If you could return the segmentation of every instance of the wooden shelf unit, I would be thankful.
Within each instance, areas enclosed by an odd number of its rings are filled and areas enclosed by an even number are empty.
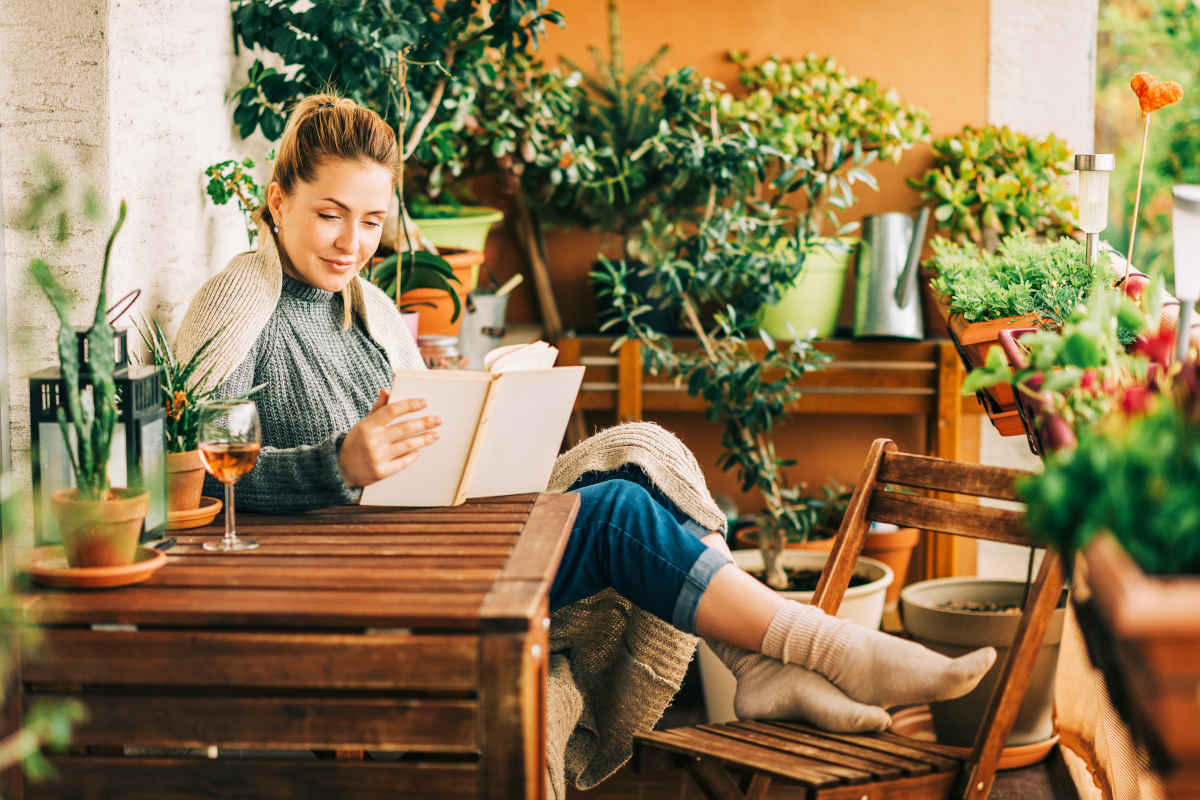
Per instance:
[[[960,438],[964,416],[983,413],[975,397],[960,395],[965,372],[952,341],[819,340],[816,348],[834,357],[830,363],[800,380],[804,395],[789,407],[789,412],[801,414],[914,415],[926,418],[927,440],[925,454],[960,461]],[[703,412],[708,404],[692,396],[668,377],[645,375],[640,342],[632,339],[613,352],[614,337],[565,335],[558,340],[560,365],[584,365],[586,369],[575,410],[616,412],[619,422],[642,420],[647,412]],[[954,575],[957,551],[954,537],[925,533],[923,575],[929,578]],[[683,351],[700,347],[695,338],[672,339],[672,345]],[[765,343],[755,342],[755,352],[765,353]]]

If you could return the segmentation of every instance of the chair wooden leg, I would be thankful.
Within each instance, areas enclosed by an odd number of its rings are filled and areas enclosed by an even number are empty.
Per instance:
[[[963,767],[961,782],[954,796],[967,800],[983,800],[990,793],[1001,751],[1014,723],[1031,676],[1038,653],[1064,585],[1063,565],[1059,555],[1049,549],[1045,555],[1036,581],[1030,593],[1010,653],[990,701],[970,759]]]
[[[747,791],[744,795],[736,782],[718,760],[710,758],[700,758],[688,764],[688,770],[696,784],[710,800],[765,800],[771,781],[770,776],[759,774],[753,776]]]

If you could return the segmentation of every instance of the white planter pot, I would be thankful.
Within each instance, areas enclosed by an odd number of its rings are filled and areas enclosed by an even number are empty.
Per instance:
[[[944,607],[947,602],[974,601],[1021,605],[1025,598],[1025,581],[963,577],[933,579],[908,585],[901,591],[900,610],[905,630],[921,644],[951,657],[957,657],[984,646],[994,646],[998,652],[996,662],[973,691],[960,698],[930,704],[935,733],[939,743],[970,748],[980,726],[1021,621],[1021,614],[967,611]],[[1051,618],[1036,659],[1034,670],[1005,746],[1017,746],[1043,741],[1053,735],[1053,687],[1065,613],[1066,596],[1064,592]]]
[[[886,590],[895,578],[892,571],[885,563],[860,556],[856,565],[855,574],[864,575],[871,579],[869,583],[847,589],[836,616],[874,629],[878,628],[882,619]],[[732,674],[702,640],[699,646],[699,663],[707,714],[710,723],[728,722],[736,719],[733,708],[736,680]],[[828,557],[828,553],[794,550],[785,550],[782,556],[784,567],[822,570]],[[763,567],[761,551],[753,550],[733,550],[734,562],[745,571],[761,571]],[[780,593],[790,599],[803,603],[811,603],[813,591],[788,591]]]

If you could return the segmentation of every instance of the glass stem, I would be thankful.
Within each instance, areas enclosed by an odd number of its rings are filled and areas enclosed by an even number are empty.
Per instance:
[[[229,547],[236,541],[236,537],[234,511],[234,484],[231,482],[225,484],[225,527],[224,544]]]

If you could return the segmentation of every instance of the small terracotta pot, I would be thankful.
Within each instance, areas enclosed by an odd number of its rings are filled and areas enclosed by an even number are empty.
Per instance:
[[[824,538],[812,539],[803,542],[786,541],[784,547],[789,550],[800,550],[820,552],[830,552],[837,532],[833,532]],[[760,546],[758,533],[759,529],[757,525],[750,525],[734,531],[735,547],[745,549],[756,549]],[[813,533],[825,533],[823,531]]]
[[[111,489],[113,498],[104,500],[82,500],[76,488],[55,490],[51,495],[51,507],[59,527],[68,564],[73,567],[123,566],[133,563],[143,522],[148,510],[149,496],[145,489]]]
[[[445,291],[434,289],[416,289],[403,293],[400,299],[403,305],[421,303],[414,309],[419,316],[419,332],[421,336],[436,335],[457,336],[463,319],[462,313],[452,323],[453,303]],[[439,253],[450,265],[460,282],[453,287],[465,312],[466,294],[475,287],[478,277],[478,271],[485,258],[481,251],[443,251]]]
[[[892,570],[896,578],[888,588],[885,598],[885,607],[891,608],[896,606],[905,581],[912,553],[919,539],[920,529],[912,528],[901,528],[893,532],[868,532],[865,537],[861,555],[886,563]]]
[[[167,487],[167,502],[169,511],[182,511],[193,510],[199,507],[202,492],[204,473],[204,467],[198,449],[179,453],[168,453],[166,457]]]

